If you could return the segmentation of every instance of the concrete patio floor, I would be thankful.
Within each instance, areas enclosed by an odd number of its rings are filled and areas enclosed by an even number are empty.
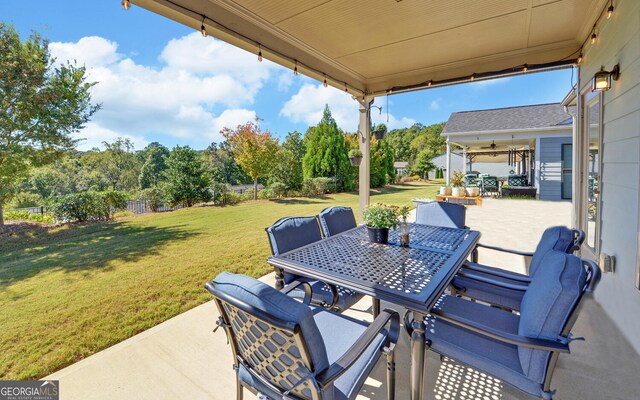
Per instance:
[[[114,346],[44,378],[60,380],[61,399],[217,399],[235,399],[235,381],[230,350],[223,332],[212,333],[218,313],[213,302],[208,302]],[[560,356],[551,387],[558,390],[555,399],[636,399],[640,390],[640,358],[599,305],[594,300],[588,300],[573,330],[575,336],[586,336],[586,342],[577,341],[571,344],[572,354]],[[467,225],[482,232],[482,243],[533,251],[543,229],[549,226],[570,223],[570,204],[522,200],[502,200],[486,199],[481,207],[468,207]],[[496,399],[513,400],[530,398],[492,378],[448,360],[441,361],[434,353],[428,352],[426,382],[427,399],[448,400]],[[409,355],[407,336],[402,335],[397,351],[397,399],[409,399]],[[357,399],[385,399],[385,368],[380,361]],[[480,262],[488,262],[522,272],[526,267],[521,260],[486,251],[480,253]],[[362,320],[370,320],[371,298],[365,298],[347,313]],[[273,283],[273,273],[262,278],[264,282]],[[254,399],[252,395],[246,392],[245,399]]]

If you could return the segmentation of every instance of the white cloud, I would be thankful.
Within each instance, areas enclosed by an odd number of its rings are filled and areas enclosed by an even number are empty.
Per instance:
[[[83,139],[78,146],[81,150],[88,150],[96,147],[101,148],[103,142],[110,142],[114,141],[119,137],[130,139],[136,149],[144,148],[149,142],[141,136],[128,135],[116,132],[109,129],[105,128],[94,122],[89,122],[80,134],[79,138]]]
[[[429,109],[433,111],[437,111],[440,110],[441,106],[442,98],[439,98],[432,101],[431,102],[429,106]]]
[[[481,90],[487,87],[493,86],[506,83],[510,81],[512,77],[505,77],[501,78],[498,78],[483,80],[478,81],[469,83],[475,90]]]
[[[294,82],[294,77],[295,77],[290,71],[286,71],[282,73],[281,73],[278,78],[278,83],[277,87],[278,91],[285,92],[291,87]]]
[[[325,88],[322,84],[309,84],[302,85],[299,91],[288,100],[280,111],[280,115],[285,117],[296,123],[302,122],[312,126],[317,124],[321,119],[325,104],[329,105],[332,115],[339,127],[349,132],[357,131],[359,120],[359,104],[348,94],[335,88],[329,87]],[[384,123],[391,129],[409,126],[414,124],[415,120],[408,118],[397,118],[389,113],[387,124],[387,114],[385,109],[380,114],[375,107],[371,112],[371,116],[373,124]]]
[[[92,89],[92,101],[104,105],[93,117],[92,123],[77,136],[100,142],[120,137],[136,138],[135,143],[143,143],[145,138],[159,133],[180,138],[187,138],[202,144],[220,139],[219,131],[225,126],[234,127],[255,118],[255,112],[245,108],[253,103],[258,92],[273,73],[277,65],[266,60],[260,64],[251,54],[213,38],[203,39],[198,32],[169,41],[159,56],[162,66],[153,68],[139,64],[119,52],[117,43],[98,37],[85,37],[74,43],[50,43],[50,51],[59,63],[71,60],[87,67],[88,82],[98,82]]]

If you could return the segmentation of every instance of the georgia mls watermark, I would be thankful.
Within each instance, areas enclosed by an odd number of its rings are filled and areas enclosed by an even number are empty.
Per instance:
[[[42,380],[38,381],[34,380],[28,381],[0,381],[0,400],[59,400],[59,381],[55,380]]]

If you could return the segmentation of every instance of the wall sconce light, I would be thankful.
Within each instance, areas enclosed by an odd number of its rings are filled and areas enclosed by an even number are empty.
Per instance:
[[[611,89],[611,80],[617,81],[619,78],[619,64],[616,64],[611,71],[605,71],[603,66],[600,71],[595,74],[592,81],[592,91],[605,91]]]

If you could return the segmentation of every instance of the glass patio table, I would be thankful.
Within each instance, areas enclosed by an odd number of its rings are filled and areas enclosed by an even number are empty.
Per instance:
[[[410,247],[401,247],[397,230],[390,231],[388,245],[370,243],[366,226],[362,225],[344,232],[268,259],[268,263],[277,268],[294,274],[313,278],[331,285],[337,285],[406,308],[414,313],[413,330],[411,338],[411,400],[423,400],[425,354],[426,350],[424,318],[433,307],[465,260],[476,246],[480,236],[478,231],[414,224],[410,224]],[[277,273],[277,279],[282,280],[282,274]]]

